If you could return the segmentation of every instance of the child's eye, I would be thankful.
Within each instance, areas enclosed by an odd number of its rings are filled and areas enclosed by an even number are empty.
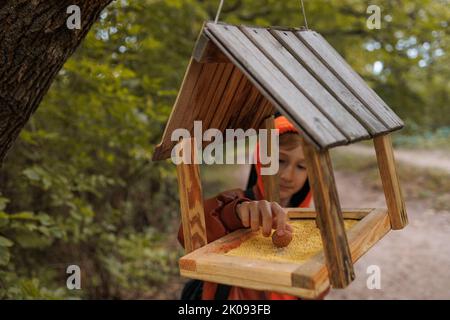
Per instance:
[[[301,170],[306,169],[304,166],[300,165],[296,166]]]

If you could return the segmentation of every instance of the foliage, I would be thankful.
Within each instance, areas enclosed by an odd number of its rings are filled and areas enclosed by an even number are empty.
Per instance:
[[[115,298],[148,296],[164,284],[174,272],[179,252],[174,242],[178,224],[177,186],[173,167],[168,163],[154,163],[150,161],[154,147],[158,142],[174,101],[196,38],[204,20],[214,17],[218,1],[170,0],[123,0],[115,2],[105,10],[83,44],[66,64],[37,112],[22,133],[0,172],[0,298]],[[450,124],[448,30],[450,10],[446,1],[426,1],[403,0],[391,1],[321,0],[305,2],[310,27],[322,33],[405,121],[407,133],[415,135],[425,131],[434,132]],[[226,22],[256,25],[281,25],[297,27],[304,23],[298,1],[261,0],[226,0],[221,19]],[[82,272],[82,291],[66,290],[66,267],[71,264],[80,265]],[[380,30],[366,29],[366,8],[370,3],[382,7],[383,22]]]
[[[163,55],[165,49],[179,43],[176,36],[164,31],[174,19],[180,21],[180,28],[192,38],[188,31],[195,21],[201,21],[188,6],[177,17],[167,14],[175,4],[161,2],[154,4],[150,1],[144,6],[138,3],[131,5],[117,4],[104,12],[100,21],[88,36],[82,48],[67,62],[39,110],[23,132],[1,171],[2,202],[0,226],[0,264],[2,275],[0,279],[0,298],[48,298],[50,293],[55,293],[55,297],[120,298],[129,291],[149,293],[176,271],[174,250],[169,250],[167,237],[177,226],[174,217],[178,215],[175,176],[169,163],[152,163],[150,159],[170,110],[188,53],[175,50],[172,55]],[[83,273],[82,290],[78,292],[66,290],[66,267],[71,264],[79,265]],[[158,14],[139,14],[146,9]],[[164,64],[156,62],[164,56]],[[156,25],[162,29],[156,33]]]

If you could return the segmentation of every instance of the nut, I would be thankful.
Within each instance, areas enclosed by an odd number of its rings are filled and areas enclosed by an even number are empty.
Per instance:
[[[288,246],[291,241],[293,236],[291,231],[290,230],[286,228],[284,231],[284,233],[282,236],[278,235],[277,231],[274,231],[272,235],[272,240],[273,244],[277,247],[284,247]]]

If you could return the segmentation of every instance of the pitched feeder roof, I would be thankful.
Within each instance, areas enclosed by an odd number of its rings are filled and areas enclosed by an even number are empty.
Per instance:
[[[223,131],[228,128],[238,129],[260,128],[266,118],[274,112],[274,107],[296,125],[308,141],[319,149],[324,149],[352,143],[403,128],[403,122],[345,61],[331,45],[317,32],[310,30],[237,26],[219,23],[207,22],[204,26],[198,42],[210,42],[217,52],[211,51],[212,61],[198,61],[192,58],[173,110],[163,135],[162,141],[156,148],[152,159],[159,160],[168,158],[175,143],[171,141],[171,132],[177,128],[185,128],[193,132],[193,120],[203,120],[203,131],[209,128],[216,128]]]

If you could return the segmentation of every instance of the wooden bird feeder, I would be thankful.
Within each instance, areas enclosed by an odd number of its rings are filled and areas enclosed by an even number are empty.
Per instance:
[[[163,135],[162,141],[155,149],[153,160],[168,159],[176,142],[171,141],[171,133],[178,128],[185,128],[192,133],[195,119],[201,121],[204,129],[215,128],[223,132],[227,129],[274,128],[273,115],[276,109],[291,121],[301,132],[309,179],[314,197],[315,209],[287,208],[290,219],[316,219],[324,249],[306,261],[298,262],[271,261],[226,255],[228,251],[239,246],[256,234],[247,229],[238,230],[211,243],[207,242],[201,183],[198,164],[177,164],[182,222],[186,253],[179,262],[181,276],[254,289],[275,291],[307,298],[318,297],[330,284],[335,288],[345,288],[354,278],[353,263],[392,229],[403,229],[407,224],[407,216],[395,165],[390,133],[403,127],[403,122],[345,61],[319,33],[305,29],[246,27],[206,21],[199,36],[179,93]],[[386,201],[388,208],[358,209],[341,209],[328,149],[373,138]],[[278,200],[277,175],[263,176],[268,201]],[[344,219],[360,220],[347,232],[344,227]],[[194,138],[181,141],[195,145]]]

